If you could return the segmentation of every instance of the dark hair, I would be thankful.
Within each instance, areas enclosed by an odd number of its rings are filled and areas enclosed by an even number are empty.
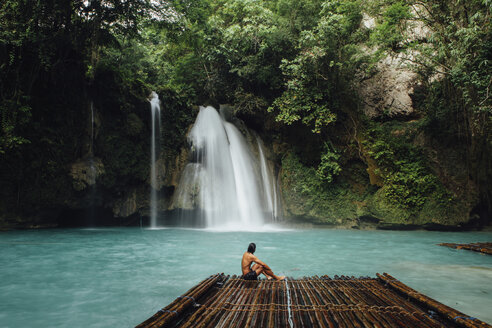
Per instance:
[[[250,243],[248,247],[247,253],[248,252],[253,254],[255,252],[256,248],[256,247],[255,243]]]

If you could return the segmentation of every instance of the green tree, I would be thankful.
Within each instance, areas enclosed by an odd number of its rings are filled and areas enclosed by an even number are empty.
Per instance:
[[[351,89],[351,82],[360,62],[360,57],[356,56],[360,51],[356,45],[365,37],[359,31],[361,17],[362,19],[360,1],[325,1],[322,5],[321,17],[315,27],[311,30],[302,31],[296,45],[297,53],[293,59],[284,59],[281,66],[285,81],[285,92],[275,100],[269,110],[277,113],[277,119],[288,124],[298,121],[311,127],[313,132],[320,133],[322,128],[328,125],[336,120],[337,112],[341,110],[342,100],[354,92]]]
[[[472,180],[476,181],[484,200],[492,210],[492,191],[490,184],[492,169],[486,163],[492,162],[492,99],[490,92],[492,81],[492,38],[491,19],[492,9],[490,1],[477,0],[467,1],[443,1],[435,0],[413,1],[401,1],[383,0],[376,3],[383,8],[378,20],[378,25],[370,38],[382,48],[404,59],[419,75],[422,86],[418,105],[426,117],[426,132],[441,142],[445,146],[461,149],[468,173]],[[381,12],[380,8],[374,11]]]

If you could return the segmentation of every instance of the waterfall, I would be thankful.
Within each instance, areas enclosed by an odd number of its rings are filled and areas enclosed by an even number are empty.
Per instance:
[[[231,229],[254,229],[260,227],[272,217],[273,207],[272,196],[267,196],[271,199],[266,202],[262,199],[264,184],[272,185],[264,180],[273,181],[269,169],[262,173],[260,162],[251,149],[252,147],[236,126],[229,122],[212,107],[200,107],[197,118],[189,134],[189,141],[191,145],[191,160],[184,169],[178,186],[173,199],[173,208],[186,209],[200,209],[201,223],[207,227]],[[264,204],[272,203],[270,207]]]
[[[94,134],[95,136],[94,127],[94,121],[95,123],[94,114],[94,106],[93,101],[90,102],[91,120],[91,130],[90,134],[91,136],[89,152],[89,157],[88,155],[89,163],[89,171],[90,181],[91,185],[95,185],[96,181],[96,170],[94,160]]]
[[[249,225],[254,226],[260,226],[264,221],[263,212],[261,206],[260,191],[254,169],[255,161],[242,135],[236,127],[232,123],[226,122],[224,124],[229,139],[232,164],[234,174],[234,178],[236,186],[236,203],[239,214],[241,225],[245,227]]]
[[[160,135],[160,101],[157,94],[153,91],[151,95],[150,106],[151,104],[151,122],[152,126],[151,141],[151,170],[150,174],[151,178],[150,209],[150,227],[155,228],[157,224],[157,191],[158,187],[157,180],[157,176],[156,155],[158,146],[158,139]]]
[[[90,102],[91,121],[90,136],[90,142],[88,154],[88,165],[89,163],[88,171],[89,183],[90,187],[89,198],[90,206],[89,204],[88,220],[88,225],[93,226],[97,223],[96,214],[96,200],[97,188],[96,181],[97,175],[94,156],[94,147],[95,127],[94,108],[94,104],[92,100]]]
[[[264,148],[263,143],[259,137],[257,137],[257,141],[259,153],[261,168],[262,183],[264,195],[264,199],[266,204],[267,213],[271,213],[272,222],[278,218],[279,212],[279,203],[277,193],[276,182],[272,178],[274,175],[268,165],[264,152]]]
[[[90,150],[91,154],[93,154],[94,136],[94,126],[95,122],[94,115],[94,107],[93,102],[92,100],[90,105],[91,113],[91,137]]]

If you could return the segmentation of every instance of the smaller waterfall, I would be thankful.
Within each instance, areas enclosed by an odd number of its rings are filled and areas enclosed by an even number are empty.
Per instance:
[[[95,126],[94,111],[94,105],[93,101],[90,102],[91,118],[91,138],[89,152],[89,167],[91,180],[91,184],[95,186],[96,180],[96,171],[94,159],[94,138],[95,134],[94,130]]]
[[[264,197],[266,204],[266,209],[267,213],[271,214],[272,221],[276,221],[278,217],[279,213],[279,202],[277,198],[277,191],[276,182],[271,178],[275,176],[272,171],[269,167],[264,152],[264,148],[263,143],[259,137],[257,137],[257,141],[259,152],[262,179],[261,179],[263,187]]]
[[[157,191],[158,187],[157,182],[157,173],[156,158],[158,151],[158,139],[160,135],[160,101],[156,92],[153,91],[151,95],[150,106],[151,104],[151,122],[152,126],[151,141],[151,170],[150,174],[151,178],[150,209],[150,227],[155,228],[157,224]]]
[[[91,111],[91,138],[90,151],[93,155],[94,136],[94,127],[95,123],[94,114],[94,105],[92,100],[90,105]]]
[[[88,172],[90,188],[89,198],[90,206],[89,204],[88,222],[90,226],[94,226],[97,222],[96,217],[96,199],[97,189],[96,181],[97,175],[95,163],[94,152],[94,145],[95,127],[94,108],[94,104],[91,99],[90,106],[90,110],[91,114],[90,118],[91,120],[90,135],[90,141],[88,158],[89,170]]]

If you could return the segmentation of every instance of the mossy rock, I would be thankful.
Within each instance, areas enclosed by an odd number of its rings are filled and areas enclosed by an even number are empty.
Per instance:
[[[470,209],[465,202],[461,200],[457,200],[451,204],[447,202],[443,204],[437,200],[432,199],[426,202],[416,218],[422,224],[433,224],[445,226],[459,226],[468,222],[469,218]]]
[[[341,176],[331,183],[324,182],[319,179],[314,168],[302,164],[297,156],[292,152],[283,157],[282,164],[282,168],[280,175],[282,190],[284,209],[288,218],[295,218],[319,224],[323,224],[344,225],[355,220],[361,215],[367,214],[365,207],[365,188],[361,193],[360,183],[355,183]]]
[[[399,224],[414,224],[411,221],[411,213],[407,210],[398,207],[393,204],[386,199],[384,187],[378,190],[373,196],[368,199],[368,210],[371,215],[381,220],[384,225],[384,223]]]
[[[376,192],[370,199],[368,203],[368,208],[370,215],[375,217],[381,220],[380,224],[383,228],[384,226],[405,227],[422,227],[422,228],[434,226],[451,227],[458,227],[468,222],[470,209],[464,201],[456,201],[452,204],[440,201],[437,197],[428,199],[420,210],[416,211],[398,206],[388,200],[385,196],[384,186]]]

